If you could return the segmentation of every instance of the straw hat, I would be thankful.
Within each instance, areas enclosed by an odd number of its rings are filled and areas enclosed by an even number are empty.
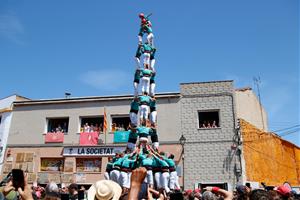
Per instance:
[[[119,200],[120,196],[121,196],[122,190],[120,186],[116,182],[109,180],[100,180],[102,181],[97,181],[96,183],[92,185],[88,191],[88,200],[93,200],[97,199],[98,200]]]

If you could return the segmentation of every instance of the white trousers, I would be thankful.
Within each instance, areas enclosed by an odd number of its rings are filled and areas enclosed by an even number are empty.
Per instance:
[[[154,67],[155,63],[155,59],[151,59],[153,60],[150,60],[150,69],[154,72],[155,72],[155,68]]]
[[[155,83],[151,83],[150,88],[150,96],[155,96],[155,85],[156,87]]]
[[[180,188],[178,181],[177,171],[174,171],[170,173],[170,177],[169,186],[171,190],[172,188],[172,190]]]
[[[170,175],[169,172],[163,172],[161,175],[161,180],[163,188],[166,192],[167,193],[171,192],[170,191],[169,186],[168,188],[169,183],[169,179]]]
[[[143,54],[144,56],[144,64],[148,64],[146,65],[150,66],[150,53],[145,53]]]
[[[110,180],[109,173],[107,172],[105,172],[104,175],[105,180]]]
[[[141,79],[141,87],[142,93],[147,92],[147,94],[149,94],[150,82],[150,77],[145,77],[144,75]]]
[[[133,58],[135,59],[136,65],[136,69],[140,69],[141,67],[140,59],[137,57]]]
[[[154,175],[155,182],[157,189],[159,189],[163,188],[162,182],[161,179],[161,172],[156,172]]]
[[[152,170],[147,170],[147,174],[144,181],[146,183],[152,185],[154,184],[153,179],[153,174]]]
[[[151,124],[152,124],[156,123],[157,115],[157,111],[154,111],[150,113],[150,120]]]
[[[110,173],[110,180],[111,180],[119,184],[120,171],[116,170],[112,170]]]
[[[147,37],[147,39],[148,43],[152,46],[154,46],[154,37],[153,33],[149,33]]]
[[[138,117],[136,113],[132,112],[130,112],[130,118],[131,124],[135,125],[136,127],[138,123]]]
[[[121,187],[130,188],[130,184],[131,172],[127,172],[129,173],[121,171],[119,181],[119,185],[120,183]]]
[[[133,82],[134,90],[134,96],[137,97],[138,95],[138,86],[139,84],[135,82]]]
[[[148,119],[149,111],[149,106],[145,105],[141,105],[140,108],[140,117],[141,121],[143,119]]]

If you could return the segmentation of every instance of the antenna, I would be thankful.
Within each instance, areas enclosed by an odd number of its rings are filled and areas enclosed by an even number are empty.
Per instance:
[[[70,98],[71,94],[72,93],[66,92],[65,93],[65,97],[66,99]]]
[[[260,76],[256,76],[258,77],[253,77],[254,84],[256,85],[257,89],[258,96],[259,100],[260,107],[261,117],[263,128],[263,130],[265,130],[264,121],[262,106],[261,102],[260,87],[261,81]]]

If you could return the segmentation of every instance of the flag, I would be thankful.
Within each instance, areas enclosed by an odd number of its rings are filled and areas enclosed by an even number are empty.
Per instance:
[[[81,132],[80,135],[80,145],[97,145],[98,143],[98,132]]]
[[[129,131],[115,131],[114,134],[114,143],[127,143],[129,138]]]
[[[104,134],[106,134],[107,130],[107,121],[106,108],[104,108],[104,116],[103,129]]]
[[[64,139],[64,133],[60,132],[56,132],[54,133],[50,132],[46,134],[45,137],[45,143],[63,143]]]

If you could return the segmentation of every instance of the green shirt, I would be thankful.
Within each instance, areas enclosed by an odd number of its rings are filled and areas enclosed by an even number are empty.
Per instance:
[[[151,100],[150,103],[149,107],[150,105],[150,109],[156,108],[156,100]]]
[[[148,51],[149,53],[154,49],[150,46],[152,45],[147,44],[143,44],[142,46],[142,50],[143,52]]]
[[[152,73],[150,80],[153,81],[155,81],[155,77],[156,73]]]
[[[173,159],[165,158],[167,159],[163,159],[168,163],[169,167],[175,167],[175,163]]]
[[[134,100],[131,102],[131,110],[135,110],[138,111],[139,109],[139,102],[138,102]]]
[[[142,160],[141,165],[144,166],[151,166],[152,168],[153,162],[153,158],[152,157],[150,158],[146,157],[146,158]]]
[[[145,127],[146,126],[141,126],[137,128],[137,133],[139,137],[148,137],[151,133],[152,132],[151,128]]]
[[[118,158],[113,164],[113,168],[117,166],[121,167],[119,166],[121,166],[124,159],[124,157],[120,158]]]
[[[152,73],[152,70],[148,69],[143,69],[141,72],[141,76],[145,76],[146,75],[150,77]]]
[[[134,78],[135,80],[139,80],[141,76],[141,71],[140,70],[136,70],[135,75],[134,73]],[[151,78],[152,78],[152,77],[151,76]]]
[[[169,167],[168,163],[166,161],[156,157],[154,157],[157,162],[159,167]]]
[[[108,162],[106,166],[106,171],[108,171],[112,170],[113,166],[113,163],[112,162]]]
[[[122,167],[127,168],[132,168],[134,166],[135,160],[136,159],[130,159],[129,156],[127,157],[125,157],[122,163]]]
[[[134,132],[130,130],[128,131],[129,133],[129,138],[133,139],[137,139],[138,135],[137,132]]]
[[[146,95],[143,95],[139,97],[140,103],[140,105],[144,104],[142,105],[146,104],[144,105],[150,105],[151,98],[150,97]]]

